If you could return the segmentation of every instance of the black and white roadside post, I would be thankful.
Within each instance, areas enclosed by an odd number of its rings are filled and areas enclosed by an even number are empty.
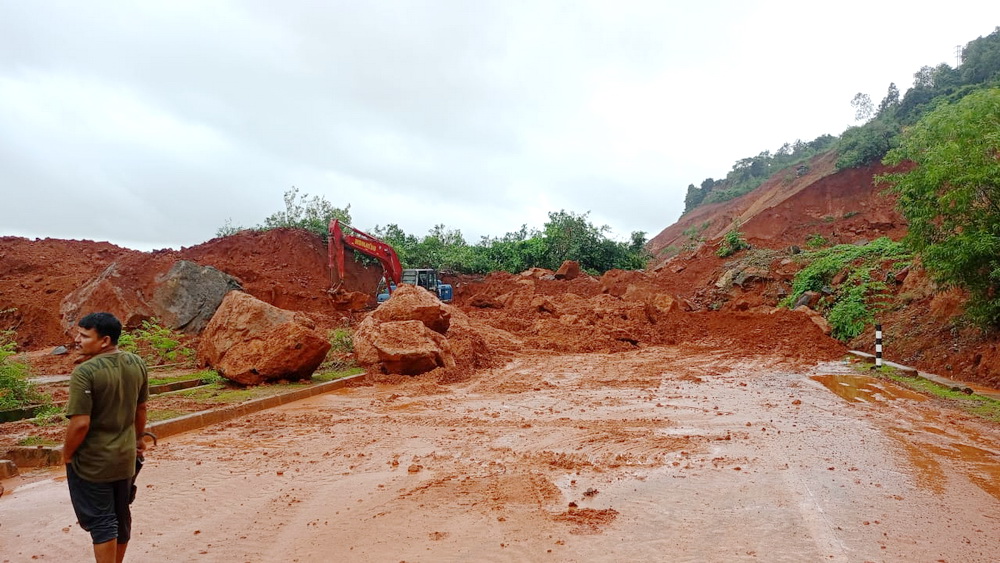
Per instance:
[[[877,323],[875,326],[875,336],[876,340],[875,347],[875,367],[879,369],[882,365],[882,325]]]

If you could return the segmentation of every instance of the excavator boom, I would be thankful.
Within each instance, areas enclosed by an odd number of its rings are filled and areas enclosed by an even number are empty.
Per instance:
[[[331,271],[336,272],[339,279],[335,285],[336,289],[343,283],[345,272],[344,266],[345,254],[345,246],[352,248],[379,261],[383,268],[387,288],[400,284],[402,273],[402,267],[397,254],[390,245],[373,236],[346,225],[342,227],[338,219],[333,219],[329,225],[328,257]]]

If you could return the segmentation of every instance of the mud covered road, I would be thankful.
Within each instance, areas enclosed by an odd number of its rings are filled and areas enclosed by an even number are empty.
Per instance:
[[[861,380],[841,362],[810,367],[764,358],[753,359],[682,345],[615,354],[527,355],[461,383],[441,385],[418,378],[402,383],[350,388],[160,442],[142,473],[130,561],[996,561],[1000,518],[1000,442],[996,430],[891,385]],[[0,498],[0,561],[83,561],[89,557],[89,537],[75,525],[63,479],[56,477],[23,486]]]

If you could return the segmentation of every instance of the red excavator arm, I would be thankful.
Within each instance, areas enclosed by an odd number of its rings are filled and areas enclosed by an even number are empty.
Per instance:
[[[338,219],[333,219],[329,225],[329,231],[328,252],[330,269],[338,274],[339,278],[335,288],[339,288],[343,282],[345,273],[344,266],[344,247],[347,246],[369,256],[373,257],[379,261],[383,268],[387,288],[391,291],[393,284],[397,285],[401,282],[402,268],[399,258],[393,248],[388,244],[368,234],[345,225],[343,231]]]

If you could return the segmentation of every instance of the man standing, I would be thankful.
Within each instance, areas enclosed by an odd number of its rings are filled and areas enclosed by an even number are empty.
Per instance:
[[[134,354],[118,351],[117,344],[122,328],[120,321],[109,313],[92,313],[79,320],[75,341],[83,355],[90,358],[78,366],[72,373],[66,414],[69,418],[63,452],[71,501],[81,527],[92,535],[95,559],[99,563],[123,561],[131,530],[130,496],[137,455],[144,447],[142,437],[146,422],[146,403],[148,399],[148,376],[144,361]]]

